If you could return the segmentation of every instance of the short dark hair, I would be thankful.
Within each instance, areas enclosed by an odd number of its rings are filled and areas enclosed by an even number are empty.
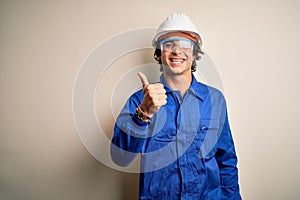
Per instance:
[[[201,59],[201,55],[205,53],[201,50],[201,48],[200,44],[196,43],[194,46],[193,50],[193,54],[195,57],[195,59],[192,64],[191,69],[192,72],[195,72],[196,70],[196,62],[195,60],[199,60]],[[159,42],[157,42],[156,48],[154,52],[154,59],[160,64],[162,64],[161,59],[157,59],[160,57],[161,57],[161,50],[159,46],[158,48]],[[161,72],[162,70],[162,65],[161,67]]]

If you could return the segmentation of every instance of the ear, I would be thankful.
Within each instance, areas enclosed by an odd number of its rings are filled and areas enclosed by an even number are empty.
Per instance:
[[[157,56],[155,55],[154,57],[156,61],[160,61],[161,60],[161,56]]]
[[[194,62],[196,58],[196,56],[195,55],[192,56],[193,60]]]

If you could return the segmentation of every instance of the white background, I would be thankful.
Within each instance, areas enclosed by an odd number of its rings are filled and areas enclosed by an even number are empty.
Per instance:
[[[229,111],[229,117],[239,159],[240,185],[243,198],[247,200],[295,200],[300,198],[299,184],[300,172],[299,154],[300,136],[299,126],[300,94],[298,87],[300,83],[299,55],[300,37],[300,2],[295,0],[252,1],[248,0],[207,1],[201,0],[179,1],[146,1],[142,0],[126,1],[94,1],[90,0],[80,1],[54,0],[34,1],[0,0],[0,7],[0,196],[0,200],[35,199],[51,200],[56,199],[72,200],[91,199],[115,200],[136,198],[138,187],[138,175],[119,172],[103,165],[91,156],[81,143],[74,125],[72,109],[72,97],[73,85],[80,66],[94,47],[111,36],[121,32],[137,28],[158,26],[162,20],[173,11],[183,12],[190,16],[201,32],[204,42],[204,48],[214,62],[222,80]],[[133,58],[141,55],[137,53],[116,63],[118,65],[130,66]],[[100,102],[102,91],[97,91],[96,100]],[[112,127],[112,119],[106,126]]]

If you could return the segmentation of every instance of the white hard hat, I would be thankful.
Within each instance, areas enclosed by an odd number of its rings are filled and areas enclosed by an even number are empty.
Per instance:
[[[195,25],[189,18],[189,17],[182,13],[173,13],[167,17],[160,25],[157,30],[155,37],[153,39],[152,44],[154,48],[156,47],[156,43],[160,36],[161,36],[170,32],[177,31],[187,32],[193,37],[197,38],[199,44],[202,45],[202,41],[199,33]]]

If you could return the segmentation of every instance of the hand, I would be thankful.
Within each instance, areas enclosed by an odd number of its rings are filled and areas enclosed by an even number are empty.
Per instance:
[[[149,117],[151,118],[155,112],[156,113],[159,110],[161,106],[165,105],[167,103],[166,98],[167,100],[166,91],[163,85],[159,83],[153,84],[149,84],[149,83],[146,76],[143,73],[139,72],[138,75],[141,80],[143,87],[144,93],[144,97],[140,107],[145,114]]]

